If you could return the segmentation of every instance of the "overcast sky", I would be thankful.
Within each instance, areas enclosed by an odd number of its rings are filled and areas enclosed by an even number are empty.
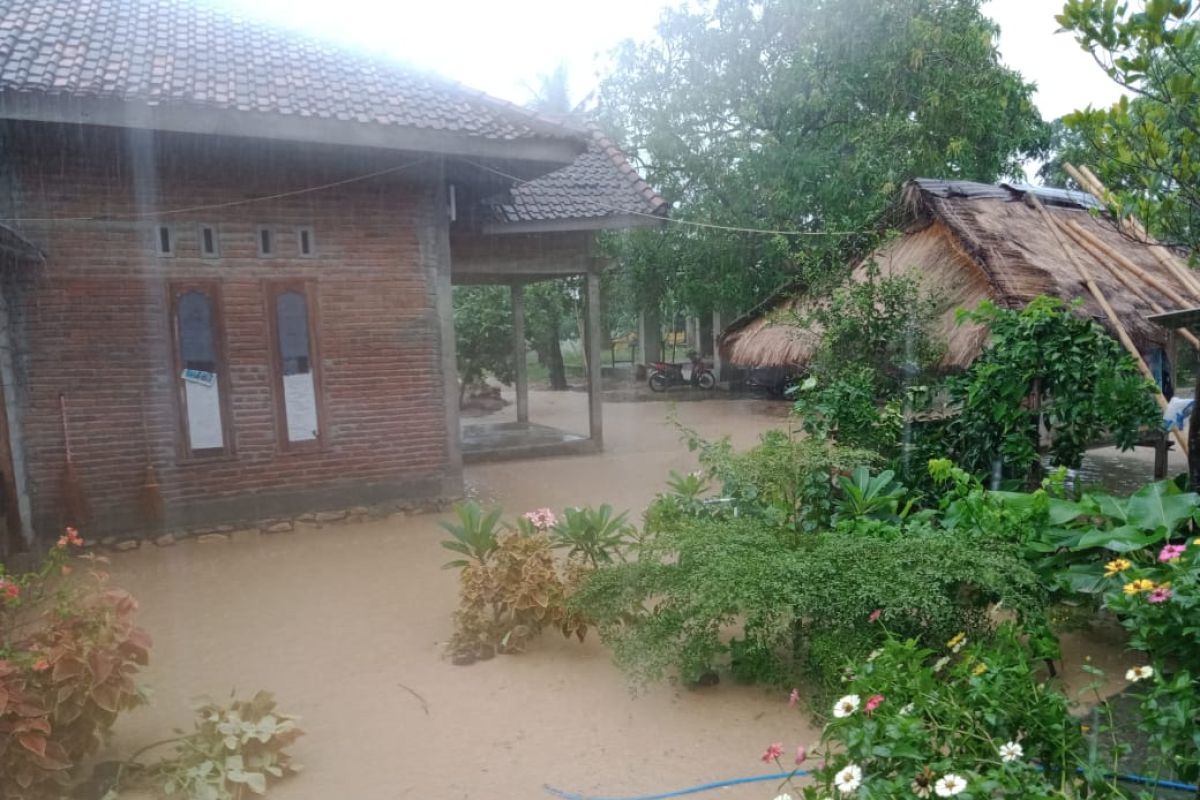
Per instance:
[[[396,58],[515,102],[526,102],[539,75],[551,71],[560,61],[568,64],[574,101],[579,102],[594,86],[610,49],[624,38],[644,39],[652,35],[661,9],[678,0],[507,0],[276,0],[212,0],[245,13]],[[1043,116],[1050,120],[1085,105],[1106,106],[1118,99],[1120,92],[1068,35],[1055,33],[1058,26],[1054,19],[1062,0],[987,0],[984,10],[1002,26],[1000,48],[1005,61],[1039,86],[1036,100]]]

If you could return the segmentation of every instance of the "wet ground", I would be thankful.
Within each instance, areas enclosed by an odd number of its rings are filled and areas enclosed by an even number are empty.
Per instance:
[[[527,653],[456,668],[441,656],[455,603],[455,574],[439,568],[448,557],[433,515],[237,539],[223,543],[184,542],[168,548],[149,547],[113,558],[113,579],[143,600],[141,619],[156,641],[146,678],[153,702],[121,719],[110,757],[129,753],[190,723],[190,698],[274,690],[283,710],[301,715],[307,734],[294,749],[306,772],[270,791],[277,800],[408,798],[542,798],[545,784],[601,796],[642,795],[766,771],[758,756],[771,741],[811,744],[816,735],[785,697],[727,684],[696,690],[659,686],[635,696],[594,637],[581,645],[547,634]],[[667,419],[671,403],[606,403],[604,454],[475,466],[467,469],[468,494],[517,513],[542,506],[609,503],[636,516],[665,482],[669,470],[692,470],[696,463]],[[682,422],[708,436],[730,435],[737,446],[749,446],[764,429],[783,424],[788,405],[758,399],[682,403],[674,410]],[[586,395],[535,391],[531,397],[532,421],[578,432],[586,430]],[[1127,664],[1117,645],[1075,635],[1067,640],[1066,673],[1078,676],[1081,659],[1089,653],[1116,677]],[[757,784],[705,795],[726,798],[771,798],[777,793],[773,784]]]

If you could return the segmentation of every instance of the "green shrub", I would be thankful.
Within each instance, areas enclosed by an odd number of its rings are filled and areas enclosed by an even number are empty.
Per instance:
[[[1078,720],[1071,715],[1068,697],[1044,677],[1036,653],[1026,644],[1020,627],[1005,623],[986,644],[960,634],[933,648],[890,634],[877,652],[853,665],[843,696],[832,704],[819,746],[813,752],[812,784],[795,792],[808,800],[849,794],[875,798],[929,797],[1102,798],[1122,796],[1114,780],[1104,776],[1112,768],[1115,746],[1094,748],[1085,739]]]
[[[1002,309],[988,302],[962,317],[987,326],[991,337],[987,347],[962,376],[949,382],[950,395],[961,410],[950,426],[949,455],[966,468],[977,473],[990,473],[994,459],[1001,459],[1010,475],[1023,478],[1037,473],[1041,456],[1039,423],[1050,435],[1048,454],[1054,464],[1078,469],[1084,450],[1103,435],[1111,435],[1123,450],[1133,446],[1142,427],[1159,424],[1159,413],[1153,399],[1153,386],[1139,373],[1131,356],[1099,325],[1070,311],[1059,299],[1039,296],[1021,310]]]
[[[832,441],[806,437],[779,430],[772,430],[762,434],[758,445],[743,452],[736,452],[727,439],[709,443],[689,431],[689,447],[699,451],[700,462],[707,476],[719,484],[726,514],[755,518],[767,525],[797,534],[811,533],[829,528],[836,509],[833,487],[837,476],[849,474],[856,466],[878,462],[878,456],[872,452],[840,446]],[[679,507],[681,495],[671,494],[662,502]],[[656,517],[661,509],[652,509],[649,518]],[[714,514],[721,517],[721,508],[715,508]]]
[[[1129,647],[1146,654],[1151,665],[1131,670],[1126,677],[1142,685],[1140,730],[1146,738],[1153,768],[1193,783],[1200,777],[1200,538],[1171,542],[1154,552],[1141,552],[1109,561],[1105,582],[1104,606],[1116,614],[1130,634]]]
[[[1038,619],[1044,603],[1037,576],[1012,548],[984,533],[944,530],[924,522],[900,525],[870,519],[855,527],[813,534],[798,544],[792,531],[763,525],[759,519],[741,517],[728,519],[691,519],[644,538],[637,562],[601,568],[589,576],[570,604],[595,621],[620,666],[638,683],[675,675],[689,682],[726,662],[735,630],[740,664],[754,663],[754,678],[780,683],[802,672],[813,673],[827,684],[835,683],[846,655],[867,652],[878,640],[867,619],[879,607],[892,628],[925,641],[938,641],[961,629],[982,635],[990,628],[987,607],[996,602],[1031,620]]]
[[[225,706],[207,700],[196,707],[194,730],[171,741],[176,753],[134,775],[131,783],[147,783],[161,790],[166,797],[178,797],[190,800],[237,800],[266,793],[269,785],[299,771],[286,749],[303,733],[296,724],[296,718],[278,711],[273,697],[269,692],[258,691],[251,700],[234,700]],[[109,795],[114,799],[119,796],[115,788]]]
[[[50,551],[38,571],[9,575],[0,563],[0,797],[17,800],[57,796],[69,784],[80,761],[97,750],[121,714],[145,702],[134,678],[148,660],[150,638],[133,620],[138,603],[125,591],[106,586],[106,577],[98,568],[73,572],[67,551],[83,543],[74,530],[70,529]]]

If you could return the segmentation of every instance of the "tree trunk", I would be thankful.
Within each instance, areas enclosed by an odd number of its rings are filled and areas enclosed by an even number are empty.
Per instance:
[[[560,343],[556,330],[547,339],[544,360],[548,369],[548,375],[551,389],[562,391],[569,388],[566,378],[562,352]]]

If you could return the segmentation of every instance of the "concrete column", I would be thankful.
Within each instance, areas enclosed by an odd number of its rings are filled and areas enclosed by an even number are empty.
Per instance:
[[[663,343],[661,314],[658,309],[642,311],[639,317],[639,363],[646,364],[663,359]]]
[[[601,380],[602,372],[600,286],[600,277],[597,272],[589,271],[586,276],[587,292],[585,345],[587,354],[589,415],[589,429],[590,437],[597,449],[602,449],[602,403]]]
[[[719,339],[723,330],[723,320],[721,312],[714,310],[712,313],[712,337],[711,341],[712,353],[713,372],[718,381],[724,380],[727,377],[723,375],[723,364],[719,344]]]
[[[517,417],[518,423],[527,423],[529,418],[528,407],[528,387],[523,284],[512,284],[511,291],[512,304],[515,364],[515,382]]]
[[[437,366],[442,375],[445,412],[445,424],[446,470],[443,481],[443,493],[452,496],[460,496],[462,491],[462,462],[458,380],[453,305],[453,295],[446,182],[444,178],[444,161],[439,166],[433,182],[435,187],[425,212],[427,216],[418,229],[418,240],[421,247],[424,265],[436,290],[436,320],[440,330]]]

